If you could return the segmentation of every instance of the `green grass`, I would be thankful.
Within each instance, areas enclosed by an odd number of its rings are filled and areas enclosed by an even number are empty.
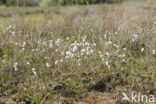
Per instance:
[[[106,5],[78,6],[74,7],[74,6],[62,8],[53,8],[47,11],[46,10],[42,13],[36,13],[32,12],[28,15],[14,15],[7,17],[0,17],[0,94],[0,103],[17,103],[24,104],[29,102],[37,104],[58,104],[62,101],[72,104],[80,103],[85,104],[114,104],[123,103],[117,101],[118,95],[123,92],[137,91],[141,93],[156,95],[155,89],[156,89],[155,83],[156,77],[156,54],[154,53],[156,49],[156,39],[155,10],[155,6],[147,4],[150,12],[146,12],[147,8],[144,8],[144,4],[134,5],[132,9],[130,4],[127,8],[127,4],[119,4],[120,6]]]

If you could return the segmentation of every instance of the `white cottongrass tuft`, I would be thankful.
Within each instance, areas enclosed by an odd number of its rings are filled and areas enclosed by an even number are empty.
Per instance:
[[[144,48],[141,48],[141,52],[144,52]]]
[[[14,66],[15,71],[17,71],[19,69],[17,68],[18,62],[15,62],[13,66]]]
[[[107,52],[105,52],[105,55],[107,56],[111,55]]]
[[[105,46],[111,45],[112,43],[113,42],[109,41],[105,43]]]
[[[155,55],[156,55],[156,50],[152,50],[152,54]]]
[[[79,47],[75,46],[73,48],[73,52],[76,52],[78,48]]]
[[[37,73],[36,71],[37,69],[36,68],[32,68],[33,73],[36,77]]]
[[[48,63],[46,63],[46,67],[48,67],[49,69],[50,65],[49,63]]]
[[[28,65],[30,65],[30,62],[25,63]]]
[[[57,59],[55,62],[55,64],[56,66],[59,62]]]
[[[61,39],[57,39],[55,42],[56,45],[59,45]]]
[[[137,40],[138,39],[138,35],[137,34],[133,34],[135,35],[132,35],[132,40],[133,42]]]

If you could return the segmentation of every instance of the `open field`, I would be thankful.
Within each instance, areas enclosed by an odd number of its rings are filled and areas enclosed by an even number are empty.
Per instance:
[[[134,91],[149,95],[156,95],[156,2],[150,3],[134,3],[129,4],[101,5],[81,6],[77,6],[45,8],[27,8],[11,10],[12,9],[0,9],[0,104],[70,104],[135,104],[133,103],[121,101],[121,95],[123,91],[129,93]]]

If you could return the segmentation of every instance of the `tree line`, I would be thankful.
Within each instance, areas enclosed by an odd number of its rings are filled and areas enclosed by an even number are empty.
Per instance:
[[[48,6],[57,5],[82,5],[91,4],[106,3],[120,3],[124,1],[125,0],[0,0],[0,5],[13,6],[37,6],[44,5]]]

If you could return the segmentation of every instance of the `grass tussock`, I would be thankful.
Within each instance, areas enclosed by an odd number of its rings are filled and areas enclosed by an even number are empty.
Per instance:
[[[110,103],[118,104],[112,93],[118,93],[121,91],[129,91],[134,90],[143,93],[156,95],[156,48],[156,9],[155,5],[133,5],[120,4],[111,6],[103,5],[98,5],[88,6],[59,8],[55,9],[54,8],[39,14],[32,14],[24,16],[20,15],[14,15],[8,18],[0,17],[1,18],[0,22],[2,23],[0,35],[0,103],[39,104],[57,104],[60,102],[76,103],[80,102],[88,104],[97,103],[97,104]],[[104,95],[100,92],[112,94],[110,95]],[[108,96],[107,100],[101,99],[105,96]],[[94,96],[99,98],[93,100]]]

